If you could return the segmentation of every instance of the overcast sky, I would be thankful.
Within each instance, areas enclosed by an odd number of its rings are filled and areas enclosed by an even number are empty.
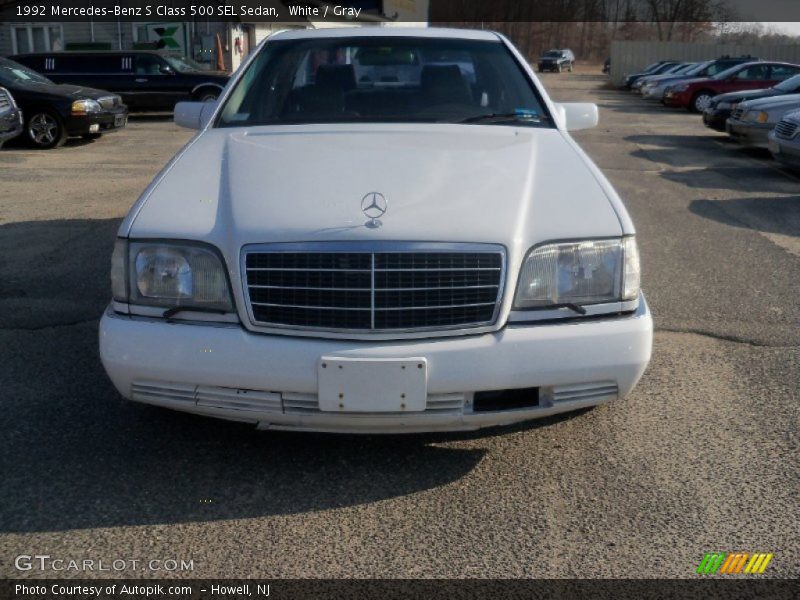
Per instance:
[[[776,29],[782,32],[795,35],[800,35],[800,22],[767,22],[763,24],[768,26],[772,26]]]

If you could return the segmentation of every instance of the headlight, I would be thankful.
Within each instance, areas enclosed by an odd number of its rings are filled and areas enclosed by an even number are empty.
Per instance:
[[[764,111],[760,111],[755,119],[758,123],[762,124],[767,123],[769,119],[769,113]]]
[[[78,100],[72,103],[71,110],[72,114],[78,115],[101,112],[102,109],[100,105],[97,101],[89,99],[85,99],[83,100]]]
[[[732,109],[732,104],[729,102],[725,101],[721,101],[716,104],[716,108],[722,110]]]
[[[583,305],[633,300],[638,297],[640,284],[640,272],[638,251],[634,236],[618,239],[596,240],[546,244],[532,249],[523,262],[513,309],[543,308],[569,304]]]
[[[689,84],[679,84],[668,88],[671,90],[669,91],[677,92],[681,92],[685,91],[689,88]]]
[[[112,258],[112,291],[115,300],[138,305],[161,306],[168,308],[182,307],[192,309],[229,311],[233,310],[226,271],[218,254],[210,247],[182,242],[132,242],[117,240]]]

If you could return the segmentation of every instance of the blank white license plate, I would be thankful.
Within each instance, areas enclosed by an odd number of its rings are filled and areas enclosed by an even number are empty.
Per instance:
[[[318,398],[320,410],[327,412],[419,412],[425,410],[427,393],[427,361],[423,358],[391,359],[365,359],[322,356],[318,364]]]
[[[115,115],[115,121],[114,126],[117,127],[122,127],[126,125],[127,120],[125,115]]]
[[[780,148],[779,144],[775,141],[771,139],[769,140],[768,141],[768,149],[774,154],[779,154],[780,152]]]

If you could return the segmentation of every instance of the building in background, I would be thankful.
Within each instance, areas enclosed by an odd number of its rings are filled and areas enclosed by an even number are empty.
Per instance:
[[[336,3],[342,5],[351,5],[362,9],[359,18],[344,22],[318,21],[311,18],[288,22],[221,22],[209,20],[162,22],[85,21],[75,22],[10,22],[2,18],[3,11],[12,10],[21,0],[0,0],[0,56],[31,52],[77,50],[106,50],[161,49],[187,56],[211,69],[221,68],[233,72],[251,50],[274,31],[290,28],[310,28],[341,26],[378,26],[427,25],[429,0],[359,0]],[[284,4],[278,0],[263,0],[260,4],[266,7]],[[323,7],[328,3],[311,0],[304,3],[310,6]]]

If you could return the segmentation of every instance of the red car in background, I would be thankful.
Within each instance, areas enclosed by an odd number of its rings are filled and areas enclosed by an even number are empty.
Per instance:
[[[664,96],[664,105],[675,107],[683,107],[694,112],[703,112],[708,106],[714,96],[724,93],[744,90],[770,87],[788,78],[800,73],[800,66],[791,63],[758,61],[737,65],[708,78],[692,79],[679,82],[667,89]]]

